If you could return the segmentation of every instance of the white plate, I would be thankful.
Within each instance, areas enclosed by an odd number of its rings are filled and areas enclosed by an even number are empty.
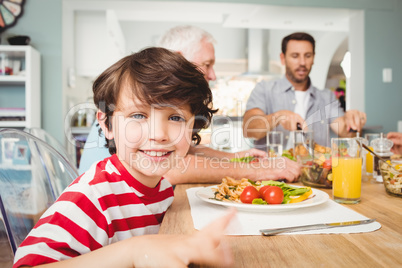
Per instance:
[[[243,211],[258,212],[280,212],[319,205],[327,201],[329,198],[328,194],[320,190],[312,188],[313,193],[313,197],[298,203],[289,204],[267,205],[247,204],[227,201],[220,201],[213,199],[215,191],[211,188],[217,188],[217,185],[211,186],[200,189],[196,192],[196,196],[202,200],[206,202],[223,206],[230,207],[235,207],[239,210]]]

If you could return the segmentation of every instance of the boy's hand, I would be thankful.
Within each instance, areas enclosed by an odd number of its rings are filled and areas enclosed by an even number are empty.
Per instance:
[[[224,238],[225,229],[236,214],[236,210],[233,208],[222,217],[212,222],[194,235],[189,238],[188,243],[188,248],[191,248],[194,257],[190,260],[191,263],[212,265],[222,267],[230,267],[233,263],[233,258],[231,250],[228,244],[225,243]]]
[[[237,210],[231,209],[226,215],[214,221],[200,231],[190,236],[180,235],[147,235],[133,238],[133,243],[132,252],[132,262],[134,267],[187,267],[191,263],[212,265],[221,266],[230,266],[233,262],[233,257],[230,248],[222,241],[224,237],[224,232],[230,221],[234,216]]]

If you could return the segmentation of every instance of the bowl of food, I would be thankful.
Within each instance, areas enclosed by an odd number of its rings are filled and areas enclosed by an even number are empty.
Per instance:
[[[303,184],[312,187],[322,188],[326,188],[331,189],[332,187],[332,169],[330,165],[323,163],[325,164],[318,163],[315,161],[309,166],[304,165],[303,167],[302,167],[300,179]]]
[[[394,196],[402,197],[402,159],[398,159],[400,160],[389,160],[386,162],[380,160],[380,169],[383,180],[383,182],[386,192],[391,195]]]
[[[325,188],[332,189],[332,176],[331,153],[331,149],[327,147],[316,144],[314,146],[314,156],[309,158],[302,159],[302,166],[301,175],[299,179],[304,185],[312,187],[321,188]],[[290,151],[289,149],[290,154],[293,154],[292,148]],[[300,147],[298,150],[300,151]]]

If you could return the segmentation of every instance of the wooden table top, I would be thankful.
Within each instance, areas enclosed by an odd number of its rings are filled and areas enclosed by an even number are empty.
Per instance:
[[[349,208],[367,217],[376,219],[382,226],[379,230],[367,233],[347,234],[284,235],[267,237],[261,236],[227,236],[226,239],[231,246],[235,259],[235,267],[402,267],[402,198],[387,195],[382,184],[363,182],[361,204],[345,205]],[[175,186],[175,196],[172,206],[168,209],[161,226],[159,234],[190,234],[195,232],[186,191],[185,190],[192,187],[207,186],[199,184],[185,184]],[[331,189],[319,189],[326,192],[331,196]]]

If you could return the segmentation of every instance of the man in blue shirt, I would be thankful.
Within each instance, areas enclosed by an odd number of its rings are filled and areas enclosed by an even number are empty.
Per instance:
[[[314,62],[315,50],[315,40],[310,34],[299,32],[287,36],[282,41],[282,52],[280,56],[282,64],[286,66],[286,73],[282,79],[271,81],[263,81],[257,84],[249,98],[243,120],[243,132],[245,136],[257,139],[257,148],[264,149],[266,142],[266,133],[275,129],[284,132],[285,140],[289,137],[289,132],[299,128],[313,130],[315,143],[329,147],[330,129],[337,135],[343,137],[353,137],[356,131],[360,131],[366,122],[366,114],[357,110],[351,110],[344,112],[334,93],[328,89],[320,90],[313,86],[309,77]]]

